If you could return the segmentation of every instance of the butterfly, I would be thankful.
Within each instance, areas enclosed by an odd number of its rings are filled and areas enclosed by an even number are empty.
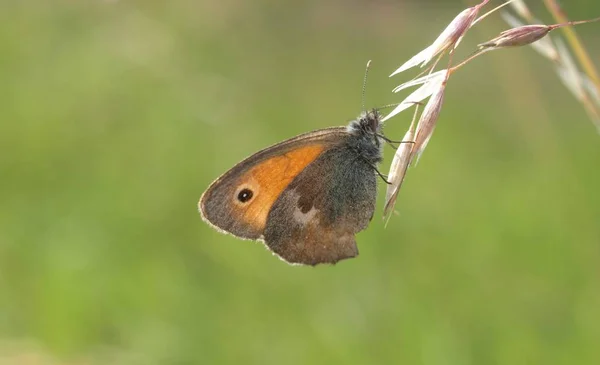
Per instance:
[[[377,164],[382,161],[384,137],[381,133],[382,126],[380,113],[375,109],[363,113],[345,127],[333,127],[302,134],[262,150],[240,162],[213,182],[203,194],[198,204],[202,219],[217,230],[244,239],[263,241],[270,250],[282,259],[291,264],[315,265],[323,263],[333,263],[359,255],[354,235],[367,227],[374,214],[377,189]]]

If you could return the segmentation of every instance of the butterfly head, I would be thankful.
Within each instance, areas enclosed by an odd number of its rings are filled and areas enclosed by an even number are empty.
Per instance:
[[[370,136],[376,137],[381,134],[382,126],[381,119],[381,115],[377,109],[373,109],[361,113],[358,118],[350,122],[348,126],[348,132],[355,134],[369,135]]]
[[[347,128],[348,133],[355,137],[351,139],[354,148],[361,153],[362,156],[373,165],[377,164],[382,158],[383,148],[382,129],[381,116],[377,109],[373,109],[362,113],[357,119],[350,122]]]

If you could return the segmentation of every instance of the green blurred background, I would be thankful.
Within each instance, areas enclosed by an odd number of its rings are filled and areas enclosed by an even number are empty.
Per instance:
[[[558,80],[550,64],[528,48],[493,52],[475,61],[451,79],[438,128],[418,167],[410,170],[388,228],[381,221],[382,198],[369,229],[358,235],[360,257],[330,267],[291,267],[275,258],[260,245],[218,234],[200,220],[196,204],[207,184],[238,161],[261,148],[303,132],[346,123],[361,111],[361,82],[367,59],[373,60],[366,99],[370,107],[401,101],[390,89],[416,75],[416,70],[391,79],[387,76],[413,54],[426,46],[467,3],[459,1],[311,1],[299,2],[220,0],[154,2],[146,1],[2,1],[0,13],[0,363],[13,364],[474,364],[600,364],[600,137],[580,106]],[[491,38],[507,26],[495,15],[473,29],[462,43],[458,57],[467,56],[477,43]],[[573,20],[600,16],[598,1],[572,2],[566,9]],[[598,23],[577,28],[595,61],[600,55]],[[407,111],[389,122],[385,131],[390,138],[402,138],[412,114]],[[532,4],[538,16],[552,22],[540,4]],[[393,151],[387,148],[382,171],[387,171]]]

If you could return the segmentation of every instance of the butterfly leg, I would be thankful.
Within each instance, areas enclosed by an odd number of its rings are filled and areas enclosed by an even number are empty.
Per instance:
[[[393,148],[396,149],[400,147],[395,145],[395,144],[412,143],[414,144],[414,141],[398,141],[392,140],[388,138],[381,134],[377,134],[377,137],[381,138]]]
[[[391,185],[391,184],[392,183],[387,180],[387,176],[383,174],[378,170],[376,166],[372,165],[371,165],[372,167],[378,175],[386,184]]]

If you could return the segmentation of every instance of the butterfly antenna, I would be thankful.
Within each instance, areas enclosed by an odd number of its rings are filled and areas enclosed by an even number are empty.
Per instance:
[[[397,106],[401,104],[402,103],[390,103],[392,104],[387,104],[379,107],[375,109],[379,109],[377,110],[388,108]],[[421,102],[404,102],[408,104],[408,103],[413,104],[418,106],[422,106],[424,104]]]
[[[401,104],[402,103],[391,103],[393,104],[388,104],[381,106],[375,109],[379,110],[388,108],[397,106]]]
[[[365,95],[367,82],[367,78],[371,63],[371,61],[370,59],[367,63],[365,71],[362,89],[362,110],[364,113],[365,109]]]

